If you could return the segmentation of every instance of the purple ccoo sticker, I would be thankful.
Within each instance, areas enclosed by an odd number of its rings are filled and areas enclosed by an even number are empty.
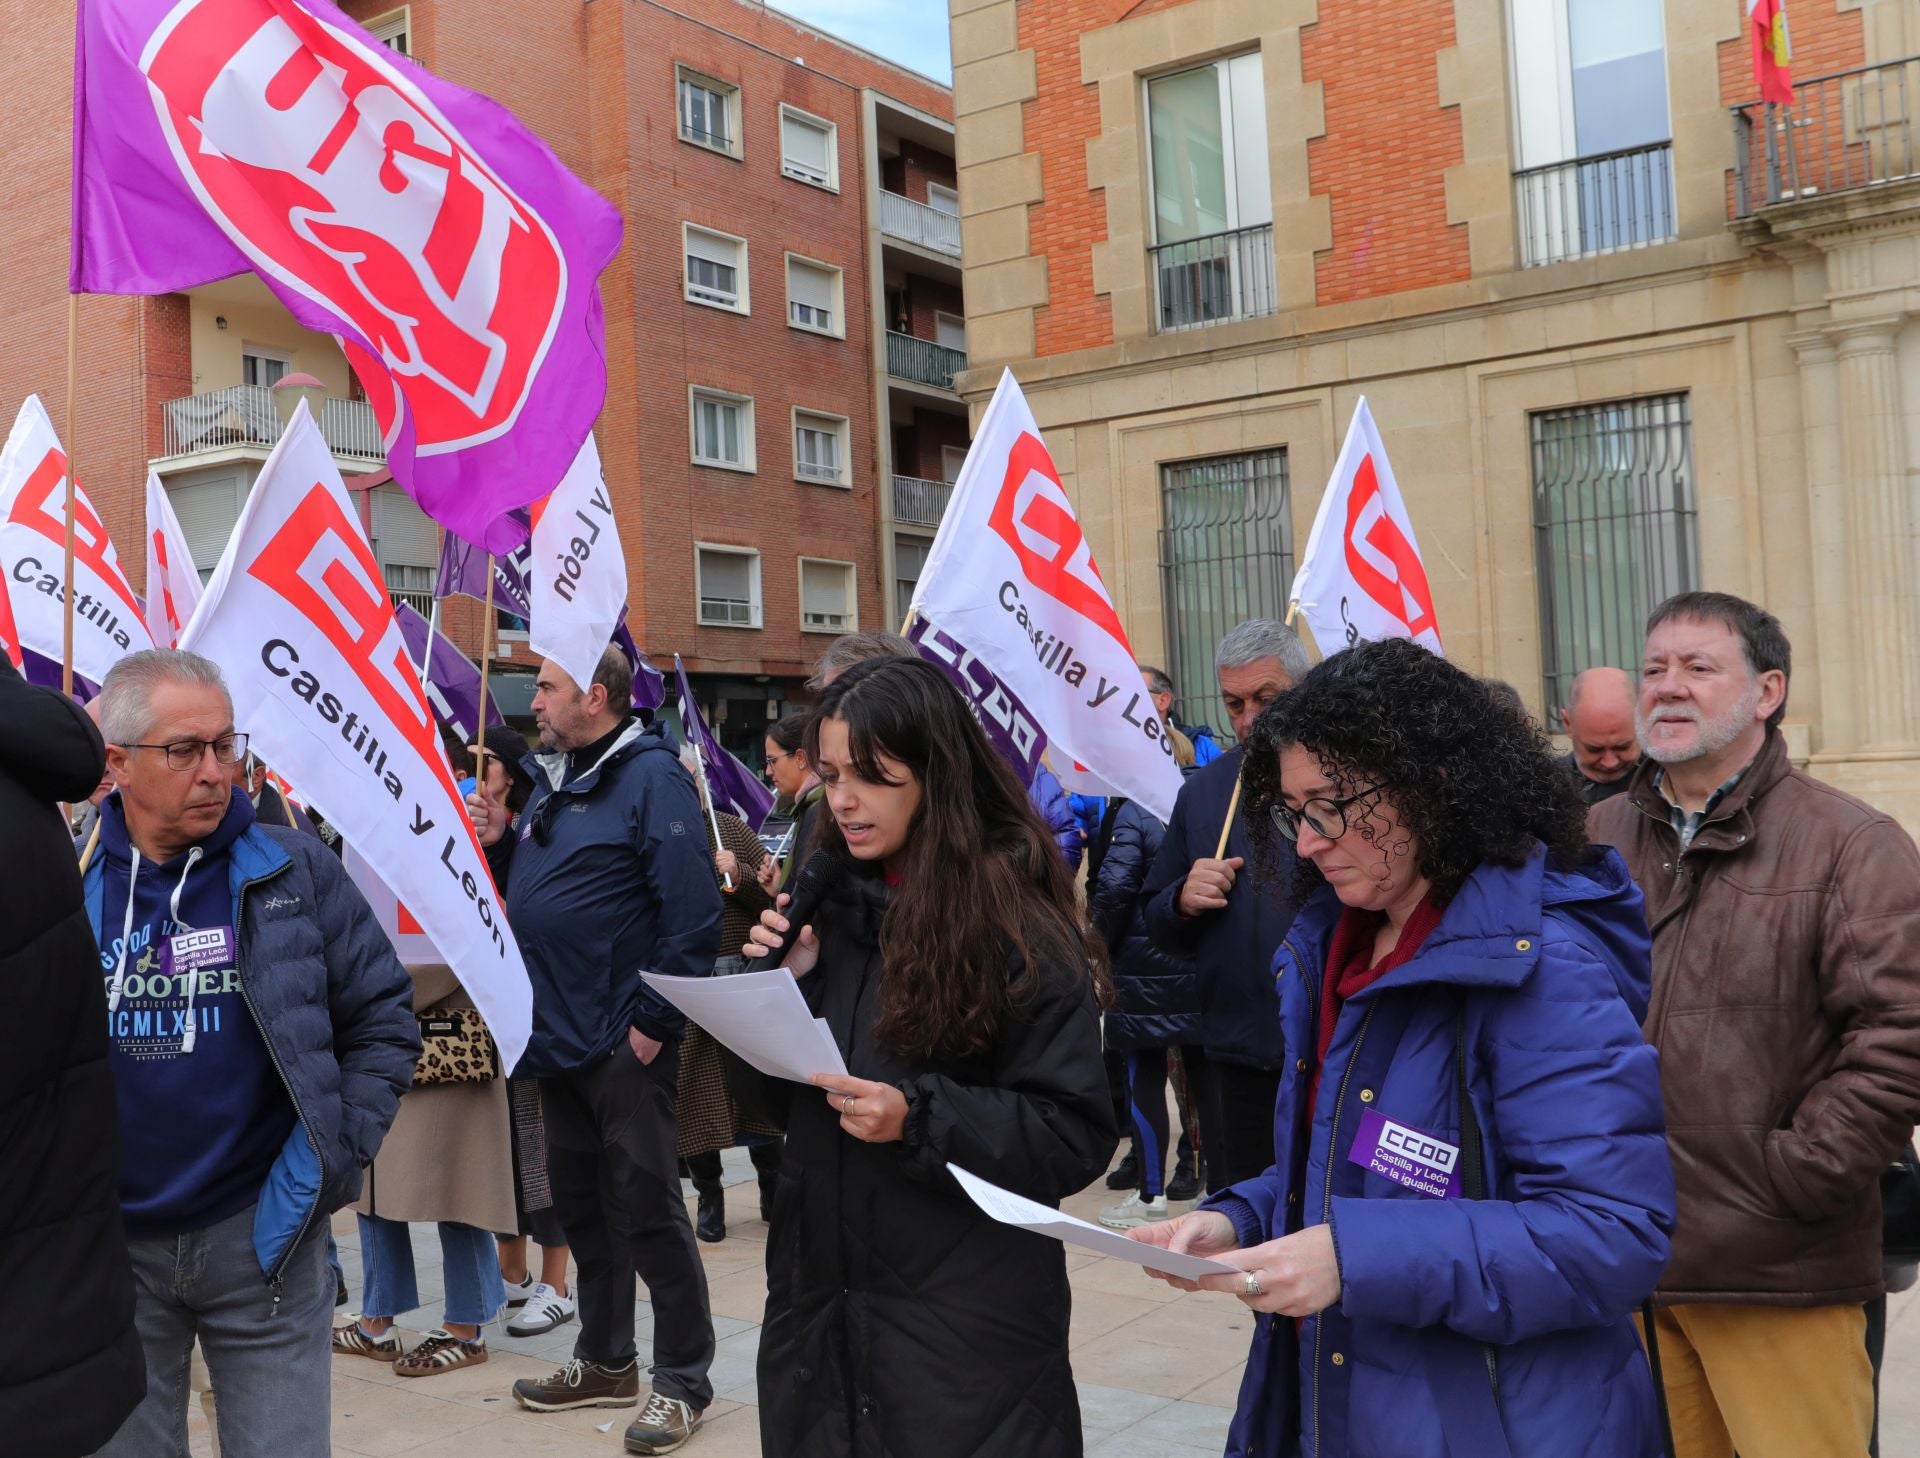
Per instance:
[[[177,933],[167,939],[162,952],[162,974],[169,976],[230,967],[234,965],[232,928],[223,926]]]
[[[1371,1107],[1362,1112],[1358,1131],[1348,1157],[1350,1161],[1382,1177],[1432,1198],[1457,1199],[1463,1195],[1458,1168],[1460,1149],[1416,1128],[1393,1121]]]

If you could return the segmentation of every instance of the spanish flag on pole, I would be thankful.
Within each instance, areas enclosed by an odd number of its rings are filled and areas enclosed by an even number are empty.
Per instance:
[[[1791,74],[1791,48],[1784,0],[1747,0],[1747,12],[1752,34],[1755,78],[1762,101],[1792,105],[1794,95]]]

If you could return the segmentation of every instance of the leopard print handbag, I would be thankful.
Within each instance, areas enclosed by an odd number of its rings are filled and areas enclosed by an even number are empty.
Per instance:
[[[480,1012],[474,1007],[440,1007],[417,1014],[423,1047],[414,1072],[413,1087],[443,1084],[484,1084],[499,1077],[499,1053]]]

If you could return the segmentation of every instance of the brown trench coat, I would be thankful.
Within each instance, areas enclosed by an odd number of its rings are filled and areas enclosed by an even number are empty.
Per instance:
[[[517,1228],[508,1090],[504,1077],[476,1085],[437,1085],[409,1090],[401,1099],[397,1116],[364,1180],[362,1196],[354,1210],[404,1222],[457,1222],[496,1232],[513,1233]],[[411,965],[416,1013],[444,1004],[473,1005],[450,971],[442,965]]]

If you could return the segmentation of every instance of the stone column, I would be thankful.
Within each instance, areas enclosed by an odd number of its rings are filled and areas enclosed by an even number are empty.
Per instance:
[[[1916,559],[1896,348],[1898,316],[1836,322],[1829,331],[1837,343],[1842,453],[1849,503],[1848,534],[1855,673],[1856,731],[1862,752],[1910,752],[1920,745],[1920,595],[1915,580]]]
[[[1788,336],[1799,364],[1813,578],[1815,625],[1814,661],[1801,669],[1818,675],[1821,707],[1816,755],[1842,757],[1858,745],[1855,687],[1858,645],[1852,609],[1848,497],[1843,453],[1836,343],[1825,331],[1816,329]]]

